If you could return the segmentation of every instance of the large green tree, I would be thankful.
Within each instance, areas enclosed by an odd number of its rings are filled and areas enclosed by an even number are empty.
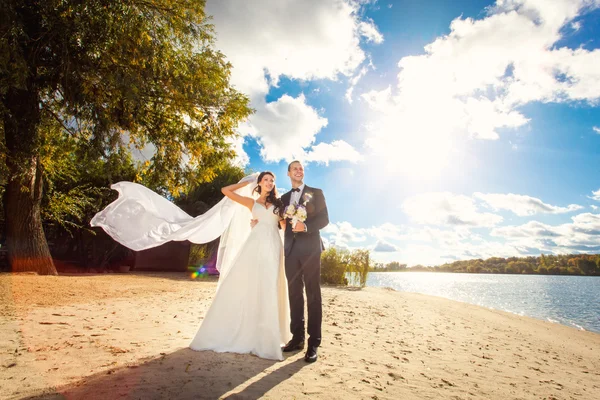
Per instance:
[[[195,217],[204,213],[213,206],[217,204],[223,197],[221,190],[224,186],[228,186],[237,182],[251,172],[246,172],[242,167],[230,164],[220,169],[217,176],[211,182],[193,183],[189,185],[180,196],[174,199],[175,204],[192,216]]]
[[[92,147],[99,158],[107,158],[124,143],[142,148],[150,143],[153,147],[153,155],[144,166],[141,179],[152,188],[175,194],[184,187],[189,179],[210,180],[233,153],[228,143],[238,123],[249,115],[248,99],[230,87],[230,66],[223,55],[213,48],[214,32],[204,11],[204,0],[122,0],[0,0],[0,147],[7,174],[3,199],[9,260],[13,271],[36,271],[42,274],[56,274],[44,235],[40,214],[45,170],[42,154],[47,143],[43,130],[50,120],[55,121],[82,146]]]

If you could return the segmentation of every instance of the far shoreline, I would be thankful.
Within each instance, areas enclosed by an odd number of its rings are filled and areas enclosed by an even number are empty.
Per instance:
[[[369,273],[421,273],[436,273],[459,274],[484,275],[499,275],[532,276],[569,276],[590,277],[594,277],[598,278],[600,275],[592,275],[570,274],[553,274],[545,273],[547,274],[533,273],[515,273],[481,272],[454,271],[447,271],[425,270],[419,270],[411,271],[409,267],[405,270],[393,271],[384,271],[370,270]]]

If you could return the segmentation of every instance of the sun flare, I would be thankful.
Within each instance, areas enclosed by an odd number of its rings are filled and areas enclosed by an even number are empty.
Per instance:
[[[367,140],[367,145],[374,151],[374,155],[378,157],[388,175],[399,176],[421,179],[428,178],[442,178],[453,165],[451,161],[457,157],[459,152],[459,140],[442,131],[402,130],[394,129],[395,124],[391,123],[386,126],[382,126],[383,130],[378,134]]]

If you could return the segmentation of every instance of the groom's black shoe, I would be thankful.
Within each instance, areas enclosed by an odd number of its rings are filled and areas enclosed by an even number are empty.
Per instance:
[[[317,360],[317,347],[315,346],[309,345],[307,349],[307,351],[304,358],[306,362],[311,363],[316,362]]]
[[[283,352],[289,352],[293,351],[302,350],[304,347],[304,338],[293,338],[282,348]]]

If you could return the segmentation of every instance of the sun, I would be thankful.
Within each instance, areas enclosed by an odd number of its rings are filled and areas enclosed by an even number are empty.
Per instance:
[[[403,134],[399,132],[396,136],[386,135],[385,141],[379,138],[372,138],[367,141],[367,146],[373,150],[373,154],[381,168],[385,171],[386,175],[400,176],[413,179],[441,179],[455,168],[456,161],[459,156],[459,143],[447,135],[423,134]]]
[[[383,166],[388,174],[418,179],[433,178],[442,178],[459,163],[466,134],[464,127],[467,117],[460,102],[454,99],[432,98],[424,93],[417,93],[411,96],[406,95],[395,98],[385,92],[381,98],[371,102],[378,107],[369,117],[369,121],[366,125],[366,145],[379,164]]]

